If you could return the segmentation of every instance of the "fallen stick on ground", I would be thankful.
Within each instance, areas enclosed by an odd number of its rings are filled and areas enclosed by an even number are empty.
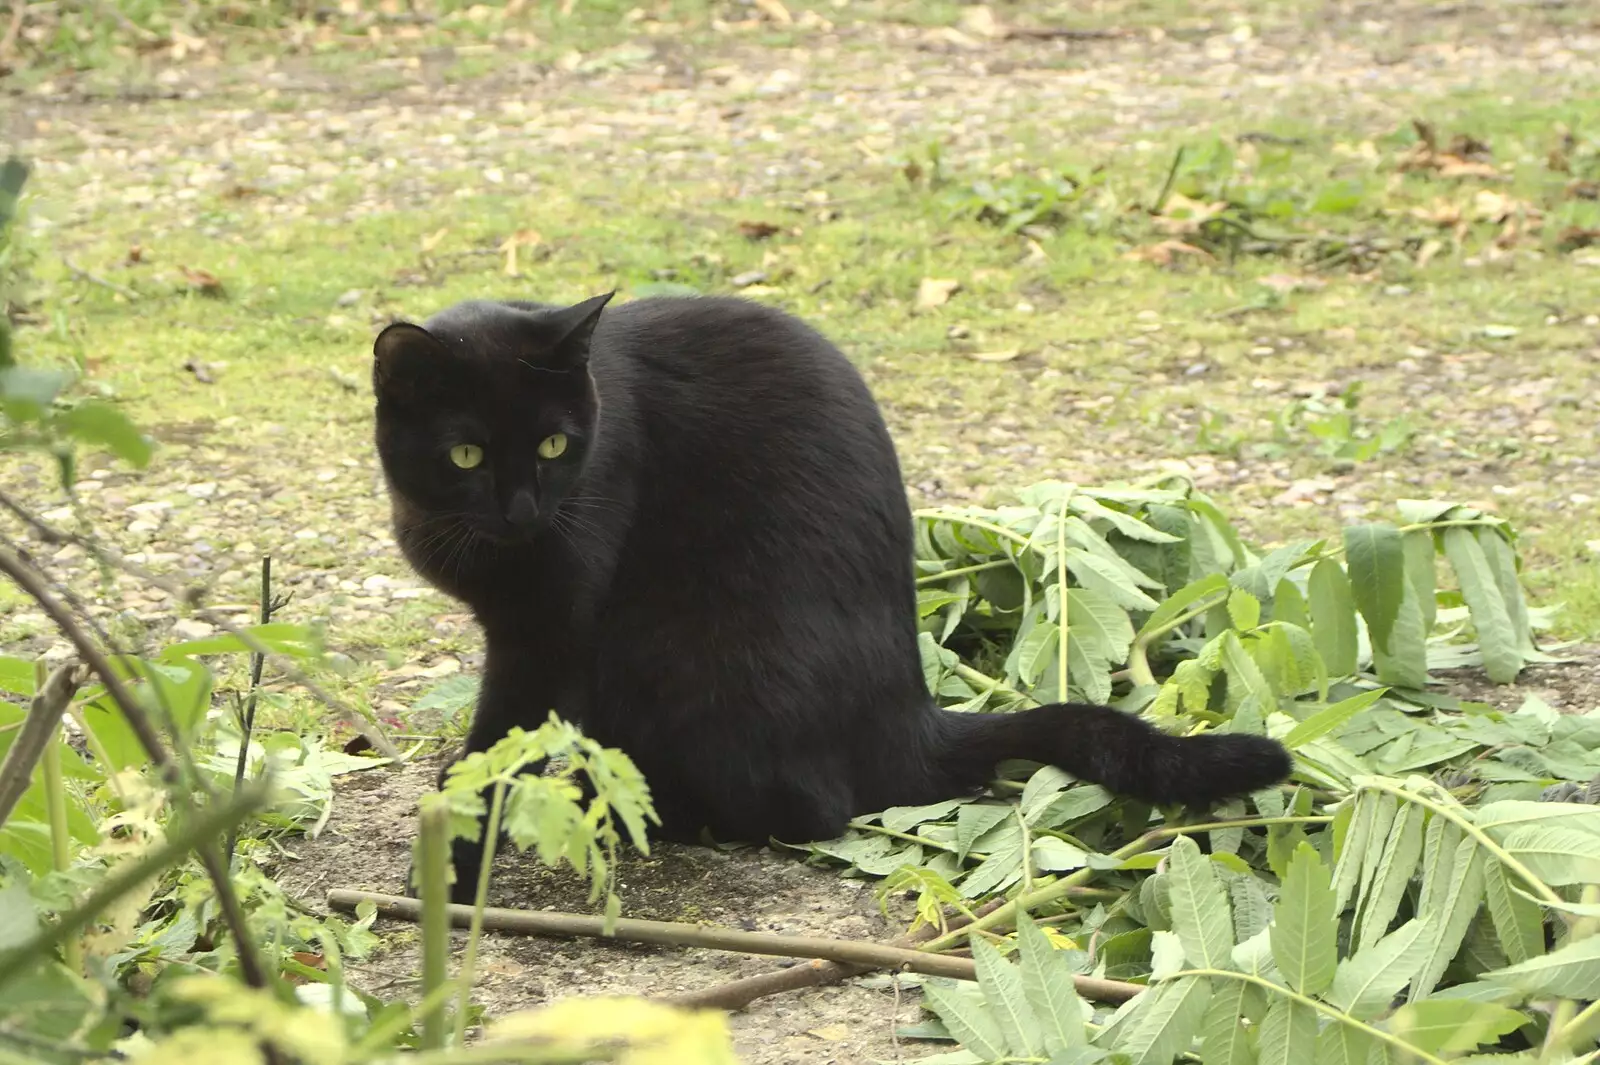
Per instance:
[[[715,949],[737,953],[819,959],[847,966],[864,966],[863,971],[882,968],[969,980],[975,979],[975,964],[969,959],[880,944],[820,938],[762,934],[688,924],[619,918],[609,936],[600,917],[544,911],[526,911],[495,907],[484,908],[482,928],[524,934],[609,938],[617,941]],[[354,890],[332,889],[326,898],[330,909],[352,913],[363,900],[374,903],[380,916],[413,921],[420,919],[421,907],[417,899]],[[1140,986],[1078,977],[1080,992],[1107,1001],[1124,1001],[1143,990]],[[458,926],[470,925],[474,907],[454,904],[448,908],[452,923]]]

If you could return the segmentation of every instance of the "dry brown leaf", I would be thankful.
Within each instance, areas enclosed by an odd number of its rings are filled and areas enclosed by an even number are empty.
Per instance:
[[[753,0],[754,6],[768,19],[778,24],[787,26],[793,24],[794,20],[792,14],[781,0]]]
[[[1410,208],[1410,213],[1413,217],[1440,227],[1449,227],[1457,225],[1462,219],[1462,206],[1443,199],[1436,199],[1431,205]]]
[[[988,352],[973,352],[968,354],[969,358],[975,361],[990,363],[1002,363],[1015,360],[1021,353],[1020,349],[1013,348]]]
[[[1164,232],[1176,236],[1196,233],[1207,222],[1222,214],[1229,207],[1225,201],[1205,202],[1192,199],[1179,193],[1174,193],[1169,196],[1160,213],[1153,221],[1156,226]]]
[[[1155,244],[1133,249],[1124,254],[1124,258],[1149,262],[1162,266],[1170,266],[1180,257],[1192,257],[1214,263],[1215,257],[1205,250],[1178,240],[1165,240]]]
[[[964,8],[959,19],[959,28],[964,32],[981,38],[996,39],[1006,36],[1006,29],[997,18],[992,8],[987,5],[980,4]]]
[[[135,244],[130,247],[125,261],[126,265],[135,265],[144,263],[144,249],[142,245]]]
[[[1297,291],[1316,290],[1326,287],[1327,282],[1320,278],[1281,274],[1272,274],[1257,279],[1257,283],[1278,293],[1285,294]]]
[[[1441,178],[1478,178],[1490,180],[1505,180],[1507,176],[1494,166],[1488,163],[1464,159],[1450,154],[1442,154],[1436,158],[1434,167]]]
[[[1600,245],[1600,228],[1587,228],[1574,225],[1568,227],[1562,231],[1557,240],[1557,250],[1564,252],[1568,252],[1583,248]]]
[[[1428,239],[1420,247],[1415,258],[1415,264],[1418,269],[1424,268],[1444,247],[1443,242],[1437,239]]]
[[[518,249],[524,247],[535,247],[543,242],[542,235],[535,230],[525,229],[517,231],[509,236],[499,245],[498,250],[505,256],[503,270],[506,275],[512,277],[519,276]]]
[[[205,295],[212,296],[220,296],[224,294],[224,288],[222,282],[213,274],[203,269],[184,266],[180,265],[179,269],[186,283],[192,288]]]
[[[736,224],[741,235],[750,240],[755,241],[765,240],[781,232],[781,226],[765,221],[741,221]]]
[[[425,254],[431,254],[449,233],[449,227],[443,227],[422,239],[420,243],[420,250]]]
[[[847,1026],[840,1024],[835,1024],[807,1030],[807,1034],[826,1041],[841,1041],[847,1039],[850,1035],[850,1030]]]
[[[947,304],[952,295],[959,291],[961,284],[957,279],[947,279],[925,278],[920,281],[916,302],[919,308],[929,309]]]

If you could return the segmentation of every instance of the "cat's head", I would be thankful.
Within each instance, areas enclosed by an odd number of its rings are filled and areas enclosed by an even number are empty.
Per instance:
[[[561,501],[574,489],[598,435],[598,401],[588,365],[591,336],[611,293],[564,308],[525,309],[501,303],[470,301],[446,309],[420,325],[394,322],[378,335],[374,347],[377,447],[394,500],[397,529],[408,554],[425,555],[429,542],[477,538],[501,545],[530,543],[549,526]]]

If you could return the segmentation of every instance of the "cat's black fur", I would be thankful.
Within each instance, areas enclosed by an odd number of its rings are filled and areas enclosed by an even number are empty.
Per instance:
[[[378,448],[391,489],[396,539],[419,574],[472,609],[487,637],[487,666],[465,751],[485,750],[514,726],[537,727],[552,708],[598,742],[625,750],[646,776],[667,837],[805,841],[839,836],[850,817],[893,805],[926,803],[979,790],[1004,758],[1045,761],[1125,795],[1156,803],[1206,804],[1280,782],[1292,767],[1285,749],[1262,736],[1170,737],[1133,716],[1100,706],[1054,705],[1007,715],[939,710],[927,692],[917,646],[911,517],[892,440],[860,375],[832,344],[794,317],[734,298],[646,299],[603,311],[607,296],[570,307],[467,301],[419,325],[390,325],[375,343]],[[457,846],[457,892],[469,895],[481,857],[481,846]],[[447,456],[460,443],[484,448],[483,466],[462,471]],[[561,458],[539,458],[537,444],[558,431],[569,439]]]

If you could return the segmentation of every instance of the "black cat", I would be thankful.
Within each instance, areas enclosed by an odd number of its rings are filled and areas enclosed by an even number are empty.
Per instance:
[[[891,438],[861,376],[830,342],[798,320],[760,305],[728,298],[644,299],[605,312],[608,294],[565,308],[530,303],[462,302],[425,322],[389,325],[375,341],[376,443],[391,490],[395,532],[405,557],[426,580],[471,607],[486,634],[487,666],[465,751],[486,750],[513,726],[537,727],[553,709],[598,742],[623,749],[645,774],[667,838],[693,838],[703,827],[722,840],[820,840],[840,835],[852,815],[975,792],[1008,757],[1051,763],[1113,791],[1155,803],[1207,804],[1278,783],[1292,766],[1280,744],[1252,734],[1173,738],[1135,717],[1102,706],[1058,704],[1010,714],[939,710],[926,689],[917,646],[911,516]],[[456,847],[457,898],[469,898],[482,860],[482,843]]]

